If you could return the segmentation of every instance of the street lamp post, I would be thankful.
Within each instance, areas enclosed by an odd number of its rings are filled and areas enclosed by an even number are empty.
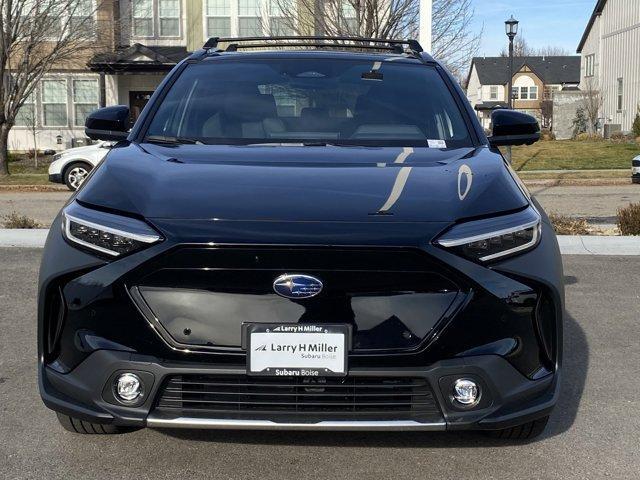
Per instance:
[[[506,33],[509,39],[509,71],[508,94],[508,104],[510,109],[514,108],[513,107],[513,82],[514,54],[514,40],[517,35],[519,22],[512,15],[510,19],[505,22],[505,27]]]
[[[519,22],[513,16],[505,22],[505,30],[509,40],[509,68],[508,91],[507,93],[508,97],[508,105],[509,109],[513,109],[513,79],[514,71],[513,73],[514,65],[514,40],[517,35]],[[505,151],[507,162],[512,163],[512,151],[511,146],[508,146]]]

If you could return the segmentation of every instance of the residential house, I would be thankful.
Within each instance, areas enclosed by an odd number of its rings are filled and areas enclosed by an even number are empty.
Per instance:
[[[9,149],[16,151],[26,151],[34,148],[33,136],[35,131],[37,148],[42,149],[63,149],[84,141],[84,124],[86,116],[101,104],[100,91],[100,76],[87,68],[87,62],[99,51],[106,49],[113,49],[115,44],[114,19],[117,15],[117,0],[78,0],[79,4],[71,18],[69,12],[62,12],[60,19],[60,30],[70,17],[70,24],[79,24],[94,40],[91,47],[81,52],[77,58],[55,66],[38,84],[19,112],[9,137]]]
[[[111,22],[110,39],[100,51],[88,50],[84,60],[71,68],[57,68],[40,83],[32,101],[26,104],[17,125],[10,134],[10,149],[22,151],[33,148],[32,130],[25,119],[31,111],[35,112],[37,144],[39,149],[62,150],[88,141],[84,134],[84,121],[88,113],[100,106],[122,104],[130,107],[132,122],[136,120],[153,92],[171,69],[191,52],[200,48],[209,37],[242,36],[261,36],[294,34],[283,14],[281,10],[287,0],[77,0],[83,2],[100,2],[97,7],[92,3],[97,21]],[[296,7],[296,0],[291,0],[289,12]],[[348,11],[343,13],[348,21],[350,17]]]
[[[640,2],[636,0],[598,0],[586,28],[577,50],[582,59],[581,72],[581,89],[596,92],[603,97],[600,118],[602,133],[608,134],[617,130],[630,131],[640,103]]]
[[[77,0],[88,3],[87,8],[105,28],[96,31],[95,35],[108,35],[108,39],[96,38],[96,45],[101,45],[101,49],[88,49],[85,55],[73,65],[56,66],[38,85],[35,93],[22,109],[10,134],[10,150],[23,151],[34,148],[33,132],[35,128],[37,148],[60,150],[85,143],[84,122],[87,114],[101,106],[120,104],[130,106],[132,122],[136,120],[153,92],[168,72],[191,52],[200,48],[209,36],[266,36],[272,29],[280,34],[292,33],[286,27],[278,8],[267,0]]]
[[[554,92],[567,89],[576,89],[580,81],[580,56],[553,56],[541,57],[514,57],[513,80],[513,108],[536,117],[543,126],[549,127],[549,115],[543,115],[543,102],[552,98]],[[490,128],[491,113],[495,108],[508,108],[509,57],[476,57],[472,61],[467,81],[467,97],[474,108],[484,128]]]

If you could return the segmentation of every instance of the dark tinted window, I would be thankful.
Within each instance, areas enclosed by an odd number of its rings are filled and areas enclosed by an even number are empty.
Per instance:
[[[298,58],[290,59],[218,59],[188,66],[173,85],[155,115],[147,132],[147,137],[187,138],[205,143],[239,143],[320,142],[365,145],[427,145],[429,140],[444,140],[447,147],[467,146],[471,143],[466,125],[457,105],[439,73],[434,67],[404,62]]]

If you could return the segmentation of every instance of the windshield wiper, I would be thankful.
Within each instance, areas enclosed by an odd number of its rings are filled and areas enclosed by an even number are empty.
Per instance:
[[[164,136],[158,135],[150,135],[145,138],[145,141],[152,143],[169,144],[205,144],[199,139],[197,139],[186,137]]]

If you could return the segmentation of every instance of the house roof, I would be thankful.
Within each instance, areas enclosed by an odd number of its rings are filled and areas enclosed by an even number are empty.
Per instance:
[[[97,71],[167,71],[190,54],[185,47],[145,46],[135,42],[132,46],[120,49],[113,52],[101,53],[94,56],[88,63],[89,69]]]
[[[580,65],[581,57],[577,56],[532,56],[528,57],[514,57],[514,72],[518,72],[526,65],[546,84],[578,84],[580,80]],[[475,64],[481,85],[506,85],[509,80],[509,57],[477,57],[473,59],[471,72]]]
[[[597,17],[602,14],[604,8],[608,0],[598,0],[581,39],[579,45],[577,49],[577,53],[581,53],[584,46],[586,42]]]

